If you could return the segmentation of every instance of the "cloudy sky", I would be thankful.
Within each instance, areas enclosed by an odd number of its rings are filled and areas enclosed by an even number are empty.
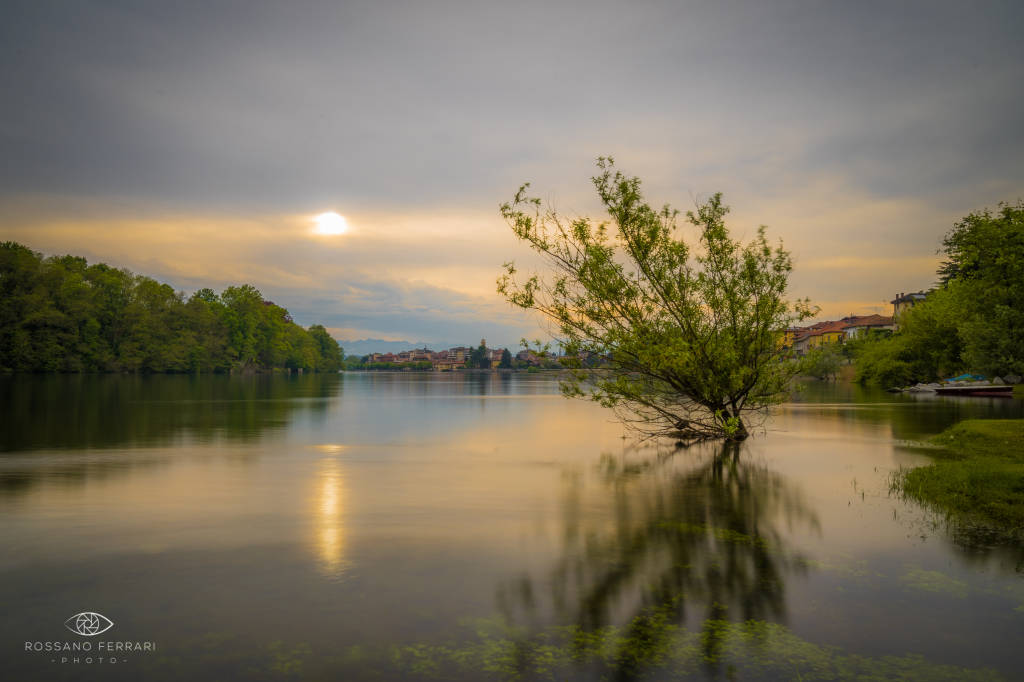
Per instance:
[[[761,223],[796,256],[793,296],[809,296],[827,316],[888,311],[893,294],[931,286],[942,234],[963,214],[1024,195],[1024,4],[1018,2],[863,1],[553,2],[351,2],[169,2],[5,0],[0,34],[0,239],[14,239],[44,253],[75,253],[147,274],[186,290],[250,281],[304,324],[323,322],[339,339],[375,338],[443,343],[491,339],[501,344],[536,335],[536,320],[502,302],[493,285],[503,261],[529,259],[496,210],[525,180],[564,213],[598,215],[590,181],[595,156],[613,154],[623,170],[643,178],[649,200],[687,209],[701,196],[723,191],[735,233],[750,236]],[[350,229],[340,236],[314,235],[312,217],[327,210],[345,215]]]

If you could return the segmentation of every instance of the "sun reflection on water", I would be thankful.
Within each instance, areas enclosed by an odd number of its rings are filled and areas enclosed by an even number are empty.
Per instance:
[[[317,444],[312,446],[316,451],[329,455],[334,455],[341,454],[346,448],[346,446],[342,444],[332,443],[325,443],[323,444]]]
[[[338,577],[346,570],[348,563],[344,558],[345,548],[345,531],[343,521],[345,499],[344,480],[341,465],[335,457],[326,457],[320,461],[316,478],[314,518],[315,535],[314,542],[321,570],[328,576]]]

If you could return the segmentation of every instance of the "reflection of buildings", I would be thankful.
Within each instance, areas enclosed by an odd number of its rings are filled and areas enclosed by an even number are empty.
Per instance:
[[[340,462],[334,457],[326,457],[320,461],[315,481],[314,516],[314,544],[321,568],[328,576],[337,576],[343,572],[347,564],[344,560],[345,534],[343,521],[344,503],[344,481]],[[326,445],[317,448],[333,454],[341,450],[342,446]]]

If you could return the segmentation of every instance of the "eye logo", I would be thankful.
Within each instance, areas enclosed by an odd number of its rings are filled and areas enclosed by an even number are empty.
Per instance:
[[[110,629],[114,624],[111,620],[101,614],[93,612],[82,612],[67,619],[64,624],[71,631],[77,634],[85,636],[92,636],[100,634]]]

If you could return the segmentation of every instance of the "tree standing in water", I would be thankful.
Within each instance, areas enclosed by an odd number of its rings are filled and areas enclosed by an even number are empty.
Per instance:
[[[749,435],[750,417],[782,399],[798,365],[786,361],[782,339],[785,328],[814,314],[807,301],[787,302],[786,293],[793,260],[782,245],[769,246],[763,226],[746,246],[731,238],[723,222],[728,210],[717,193],[685,216],[700,232],[695,250],[684,241],[676,224],[678,212],[666,205],[658,211],[644,201],[640,180],[617,171],[611,158],[601,158],[597,162],[600,173],[591,179],[611,220],[596,223],[585,217],[567,220],[525,193],[530,185],[523,185],[512,201],[501,206],[501,213],[517,237],[546,259],[554,272],[520,277],[514,263],[506,263],[497,288],[513,305],[541,312],[554,326],[568,357],[595,356],[605,359],[604,371],[589,373],[577,368],[561,383],[564,395],[587,397],[615,410],[625,422],[649,433],[686,439],[727,438],[741,441]]]

